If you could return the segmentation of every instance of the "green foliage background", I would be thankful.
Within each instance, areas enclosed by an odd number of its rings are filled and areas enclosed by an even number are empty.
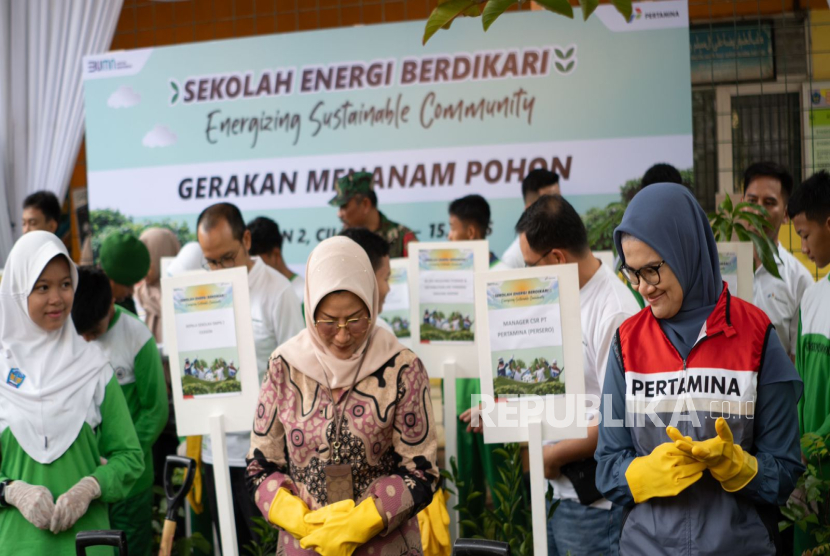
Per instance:
[[[178,236],[181,246],[196,239],[195,232],[192,232],[187,224],[165,219],[159,222],[136,223],[132,217],[126,216],[115,210],[104,209],[90,211],[90,221],[93,253],[94,261],[98,261],[102,241],[111,233],[131,233],[137,237],[148,228],[157,227],[169,229]]]

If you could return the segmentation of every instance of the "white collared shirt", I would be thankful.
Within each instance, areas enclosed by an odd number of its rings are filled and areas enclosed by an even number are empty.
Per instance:
[[[781,277],[781,281],[770,274],[760,265],[755,272],[753,288],[753,303],[765,312],[774,326],[784,349],[793,357],[795,356],[798,325],[798,312],[802,297],[807,288],[814,284],[814,280],[810,273],[789,251],[779,244],[777,249],[782,262],[776,261]]]

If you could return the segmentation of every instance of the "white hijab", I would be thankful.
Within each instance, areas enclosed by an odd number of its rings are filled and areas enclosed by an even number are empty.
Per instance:
[[[30,457],[42,464],[48,464],[59,458],[74,443],[90,411],[96,389],[112,376],[112,368],[102,352],[95,346],[84,341],[76,332],[70,316],[60,330],[47,332],[34,323],[28,314],[28,297],[43,270],[54,257],[64,256],[69,264],[73,288],[77,287],[78,273],[62,242],[52,233],[37,231],[26,234],[16,242],[7,260],[4,276],[0,286],[0,423],[8,424],[17,441]]]

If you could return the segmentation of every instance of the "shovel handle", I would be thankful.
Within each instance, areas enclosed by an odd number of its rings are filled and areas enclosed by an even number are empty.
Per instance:
[[[172,551],[176,528],[176,522],[174,521],[165,520],[163,528],[159,552],[159,556],[170,556]]]
[[[176,513],[191,489],[195,475],[196,463],[194,459],[173,455],[168,455],[165,461],[164,472],[164,488],[168,506],[166,519],[170,521],[175,521],[176,517]],[[186,469],[186,473],[183,484],[177,491],[174,491],[172,480],[172,475],[174,468],[182,467]]]
[[[86,548],[93,546],[112,546],[118,548],[120,556],[128,556],[127,542],[126,535],[123,531],[109,530],[92,530],[79,532],[76,537],[76,552],[77,556],[86,556]]]

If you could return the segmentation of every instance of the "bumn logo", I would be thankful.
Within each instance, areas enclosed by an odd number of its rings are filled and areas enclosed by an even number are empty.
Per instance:
[[[127,61],[118,61],[114,58],[101,60],[89,60],[87,63],[88,72],[91,73],[128,69],[132,67]]]

